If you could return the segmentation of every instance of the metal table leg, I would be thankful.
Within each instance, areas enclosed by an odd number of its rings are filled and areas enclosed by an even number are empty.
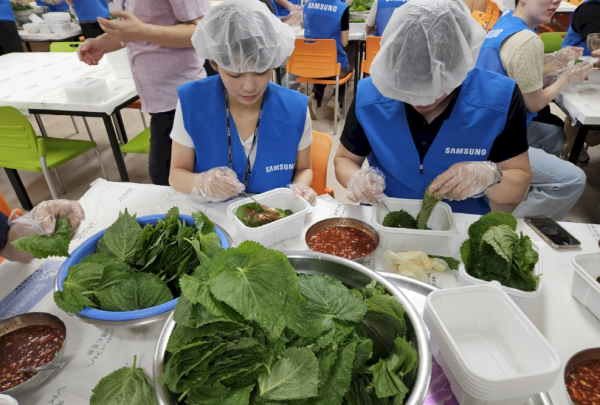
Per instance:
[[[129,182],[129,178],[123,158],[115,132],[112,121],[110,116],[106,115],[102,117],[104,122],[106,131],[108,136],[115,159],[119,172],[122,182]]]
[[[116,119],[119,131],[123,140],[124,144],[128,142],[128,138],[126,132],[126,131],[120,110],[113,115],[117,118]]]
[[[359,57],[360,59],[360,54],[362,50],[361,47],[361,41],[357,41],[355,45],[355,49],[354,52],[355,56],[354,83],[354,97],[356,97],[360,68],[359,69],[360,64]]]
[[[29,210],[33,209],[33,205],[30,199],[18,174],[17,170],[5,168],[5,171],[21,204],[24,209]]]
[[[48,135],[46,131],[43,123],[39,114],[34,114],[34,116],[39,127],[43,137],[48,137]]]
[[[30,44],[27,40],[25,43],[25,44],[28,51],[29,52],[33,52]]]
[[[577,164],[579,156],[583,147],[589,128],[583,125],[579,127],[578,132],[570,153],[569,157],[569,161],[572,163]]]

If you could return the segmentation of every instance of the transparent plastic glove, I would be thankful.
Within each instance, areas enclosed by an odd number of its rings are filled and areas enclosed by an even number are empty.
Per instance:
[[[584,81],[592,70],[593,66],[590,62],[584,62],[565,68],[558,72],[561,77],[565,78],[568,85],[573,85],[578,84]]]
[[[200,202],[217,202],[225,200],[239,194],[244,191],[245,187],[238,179],[236,173],[228,167],[218,167],[198,174],[195,179],[191,192],[191,197]]]
[[[293,4],[292,3],[288,9],[288,11],[292,12],[297,11],[303,10],[301,9],[303,8],[299,5]]]
[[[474,162],[464,162],[456,163],[436,178],[430,186],[430,190],[436,198],[445,198],[458,201],[463,200],[470,197],[475,198],[483,196],[488,189],[499,182],[502,178],[502,172],[499,166],[492,162],[486,161],[478,161]]]
[[[288,185],[292,192],[293,199],[297,200],[298,199],[303,199],[308,202],[311,206],[315,206],[317,199],[317,193],[310,187],[302,183],[292,183]]]
[[[72,234],[74,234],[85,216],[84,210],[78,202],[66,200],[51,200],[45,201],[39,204],[26,214],[22,216],[18,216],[15,209],[9,219],[15,233],[19,236],[34,234],[44,234],[47,236],[53,235],[57,217],[67,217],[72,228]]]
[[[361,169],[352,175],[347,184],[347,196],[350,201],[358,203],[376,204],[380,200],[386,196],[383,192],[386,187],[385,177],[381,171],[374,167],[366,167],[368,168]]]
[[[299,10],[295,10],[291,12],[288,16],[281,18],[281,21],[284,22],[289,25],[301,24],[303,21],[303,10],[301,9]]]
[[[567,66],[569,62],[574,61],[580,58],[583,54],[583,47],[577,47],[569,46],[557,51],[549,54],[545,54],[545,64],[553,64],[559,67],[559,68],[563,68]]]

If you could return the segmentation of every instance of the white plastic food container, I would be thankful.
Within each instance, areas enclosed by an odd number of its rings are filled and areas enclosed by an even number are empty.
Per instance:
[[[489,284],[434,291],[427,298],[424,314],[424,320],[431,334],[432,352],[448,378],[453,392],[461,405],[523,405],[530,396],[551,388],[561,368],[560,359],[549,343],[506,293],[499,288],[499,282]]]
[[[129,79],[133,78],[133,76],[126,48],[113,52],[107,53],[105,56],[110,67],[112,71],[116,78],[121,79]]]
[[[67,85],[64,87],[65,93],[69,102],[87,104],[96,102],[102,100],[109,92],[106,79],[102,78],[97,78],[85,77]]]
[[[249,198],[238,201],[231,204],[226,208],[229,215],[235,223],[238,231],[239,237],[244,240],[251,240],[262,244],[263,246],[268,247],[287,239],[300,235],[303,230],[305,217],[309,212],[310,208],[310,204],[303,199],[293,200],[291,190],[286,188],[279,188],[260,194],[253,196],[260,203],[273,208],[278,208],[284,210],[290,209],[295,213],[290,216],[256,228],[251,228],[246,226],[237,218],[236,213],[239,206],[253,202],[253,200]]]
[[[461,238],[457,231],[450,206],[443,202],[439,202],[434,209],[427,225],[433,230],[421,230],[386,227],[382,225],[384,219],[389,212],[383,204],[374,204],[371,223],[380,235],[380,242],[379,247],[385,250],[391,250],[395,252],[416,251],[422,251],[430,255],[452,256],[458,258]],[[404,210],[416,218],[422,207],[422,200],[385,198],[381,201],[392,211]]]
[[[71,18],[69,13],[67,12],[50,12],[42,15],[43,19],[49,22],[69,22]]]
[[[30,34],[38,33],[39,31],[37,24],[31,23],[26,23],[28,24],[24,24],[23,27],[24,31]]]
[[[37,24],[38,30],[39,28],[40,33],[52,33],[52,31],[49,24],[46,22],[41,22]]]
[[[53,33],[57,33],[68,32],[70,29],[70,23],[71,22],[68,21],[64,22],[50,22],[49,24],[50,28]]]
[[[596,280],[600,275],[600,253],[586,253],[574,255],[571,261],[575,271],[574,271],[572,283],[572,295],[595,316],[600,320],[600,284]]]
[[[501,286],[502,290],[513,297],[524,298],[533,298],[537,297],[541,294],[543,277],[543,276],[539,278],[537,289],[531,292],[522,291],[517,289]],[[474,277],[468,274],[462,260],[459,266],[459,275],[461,276],[464,285],[481,285],[488,284],[489,282]],[[533,273],[535,276],[542,275],[542,246],[534,242],[532,244],[533,249],[538,253],[538,261],[533,269]]]

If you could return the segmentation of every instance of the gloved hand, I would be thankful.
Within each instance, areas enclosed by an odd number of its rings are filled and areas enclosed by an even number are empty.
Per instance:
[[[201,173],[197,174],[191,192],[191,197],[202,202],[216,202],[223,201],[244,191],[245,187],[238,179],[236,173],[228,167],[217,167]]]
[[[385,179],[383,173],[378,169],[374,167],[367,167],[356,172],[352,175],[347,184],[347,196],[350,201],[357,203],[374,204],[386,196],[383,191],[386,187]]]
[[[580,58],[583,54],[583,47],[578,47],[568,46],[558,51],[551,53],[545,55],[545,64],[553,64],[562,69],[567,66],[569,62],[574,61]]]
[[[291,12],[288,16],[284,17],[281,18],[281,21],[287,23],[285,24],[292,25],[299,24],[303,22],[303,10],[301,9],[299,10],[295,10]]]
[[[287,186],[292,190],[293,199],[303,199],[308,202],[311,206],[315,206],[317,199],[317,193],[310,187],[302,183],[292,183]]]
[[[15,209],[8,220],[12,223],[12,228],[18,236],[22,236],[32,234],[44,234],[47,236],[53,235],[57,217],[67,217],[72,228],[72,234],[74,234],[81,222],[85,217],[84,210],[78,202],[66,200],[51,200],[45,201],[39,204],[26,214],[22,216],[18,216]]]
[[[288,11],[292,12],[294,11],[298,11],[302,10],[302,7],[300,5],[292,4],[290,2],[290,8],[289,6]]]
[[[502,178],[502,171],[495,163],[487,161],[477,161],[473,162],[464,162],[456,163],[436,178],[429,187],[430,190],[436,198],[445,198],[459,201],[471,197],[475,198],[480,197],[493,185],[497,184]]]
[[[584,81],[592,70],[593,66],[591,63],[586,61],[566,68],[558,72],[561,77],[565,78],[568,85],[573,85],[578,84]]]

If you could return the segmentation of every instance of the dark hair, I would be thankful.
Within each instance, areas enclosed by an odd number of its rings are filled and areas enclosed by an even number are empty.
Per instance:
[[[515,3],[515,10],[518,5],[519,3],[519,0],[516,0]]]

